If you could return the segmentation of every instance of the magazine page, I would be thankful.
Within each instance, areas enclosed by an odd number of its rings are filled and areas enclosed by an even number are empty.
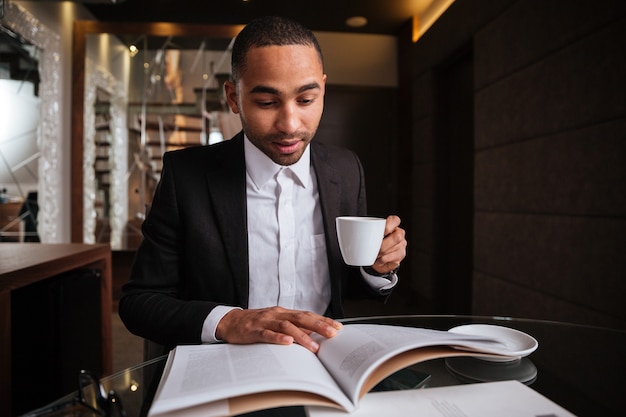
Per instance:
[[[539,393],[517,381],[492,382],[412,390],[379,392],[369,393],[362,398],[360,406],[354,413],[350,414],[351,417],[404,417],[408,416],[433,417],[456,417],[460,416],[469,417],[532,417],[541,416],[564,417],[574,417],[576,416]],[[323,407],[307,407],[307,417],[346,417],[346,413]]]
[[[445,331],[397,326],[369,324],[347,324],[341,329],[335,337],[328,339],[318,337],[316,340],[320,345],[318,357],[353,403],[357,404],[359,398],[365,393],[362,388],[369,375],[380,365],[394,357],[398,357],[391,368],[386,370],[385,374],[377,377],[380,379],[392,372],[419,361],[439,357],[459,355],[468,355],[467,351],[456,351],[448,346],[460,346],[470,349],[479,349],[490,350],[504,347],[500,341],[482,336],[457,334]],[[404,355],[400,358],[401,353],[420,348],[442,346],[442,349],[426,350],[424,355]],[[374,384],[380,381],[370,381]]]
[[[276,391],[300,391],[312,393],[329,398],[349,410],[353,406],[314,354],[301,346],[294,344],[288,346],[265,344],[239,345],[223,344],[213,345],[194,345],[178,346],[169,354],[174,356],[163,375],[149,414],[154,417],[169,412],[199,405],[251,394]],[[223,404],[213,404],[217,410],[223,409]]]

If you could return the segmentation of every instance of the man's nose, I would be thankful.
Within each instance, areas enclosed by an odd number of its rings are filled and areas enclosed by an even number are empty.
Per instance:
[[[281,108],[278,114],[276,122],[276,128],[282,132],[287,133],[294,133],[299,129],[300,125],[300,121],[299,114],[295,105],[291,104],[284,104]]]

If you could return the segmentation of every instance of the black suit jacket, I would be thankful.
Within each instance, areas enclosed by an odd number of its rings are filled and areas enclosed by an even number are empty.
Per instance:
[[[151,207],[142,227],[144,238],[138,250],[129,282],[124,286],[119,308],[120,315],[129,330],[138,335],[165,345],[200,342],[201,328],[206,317],[217,304],[246,307],[248,302],[248,260],[246,198],[246,177],[243,137],[241,132],[231,140],[213,146],[189,148],[164,154],[161,180],[154,195]],[[362,279],[357,268],[346,266],[341,257],[336,235],[335,218],[341,215],[366,215],[366,197],[362,166],[353,152],[320,144],[313,141],[311,145],[311,160],[317,175],[331,281],[331,301],[327,314],[338,318],[343,316],[342,299],[346,296],[372,296],[373,292]]]

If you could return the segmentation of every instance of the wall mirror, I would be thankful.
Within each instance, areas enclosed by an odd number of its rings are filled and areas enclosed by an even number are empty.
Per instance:
[[[164,23],[119,23],[92,21],[77,21],[74,25],[73,55],[72,178],[72,242],[108,242],[114,250],[135,249],[141,240],[140,225],[160,176],[161,158],[164,152],[182,147],[199,146],[230,137],[241,129],[239,118],[227,111],[221,87],[228,76],[232,41],[243,26],[227,25],[195,25]]]
[[[60,143],[58,112],[59,104],[59,37],[20,6],[8,3],[4,19],[0,21],[0,242],[55,242],[57,238],[56,220],[59,203],[54,191],[61,176],[58,151]]]

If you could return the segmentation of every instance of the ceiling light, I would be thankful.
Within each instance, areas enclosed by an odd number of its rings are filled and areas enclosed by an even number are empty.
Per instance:
[[[363,27],[363,26],[367,25],[368,21],[366,17],[362,16],[354,16],[349,18],[345,20],[345,22],[347,26],[355,28]]]

